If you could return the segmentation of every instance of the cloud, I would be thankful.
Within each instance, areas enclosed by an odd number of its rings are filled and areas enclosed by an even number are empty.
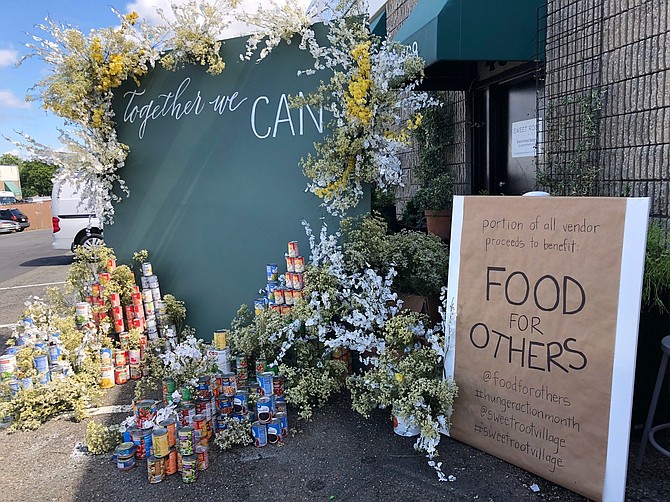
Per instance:
[[[18,53],[16,50],[8,49],[0,49],[0,68],[11,66],[18,62]]]
[[[0,89],[0,108],[21,109],[27,109],[31,108],[31,105],[18,97],[11,90],[5,89]]]

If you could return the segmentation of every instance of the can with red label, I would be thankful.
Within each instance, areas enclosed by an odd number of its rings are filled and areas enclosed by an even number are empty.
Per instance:
[[[280,287],[279,287],[274,290],[274,303],[277,305],[281,305],[285,304],[284,289]]]
[[[304,281],[303,274],[301,273],[295,273],[293,274],[292,275],[292,286],[294,290],[302,290],[304,285]]]
[[[295,270],[295,259],[294,257],[286,256],[286,266],[287,272],[294,272]]]
[[[272,372],[272,389],[273,389],[272,393],[276,396],[284,396],[284,375],[274,375]]]
[[[206,416],[201,414],[196,414],[193,420],[193,424],[194,432],[199,430],[201,438],[206,438],[209,436]]]
[[[235,373],[228,372],[221,375],[221,393],[222,395],[230,398],[234,397],[237,389],[236,386],[236,377]]]
[[[183,403],[177,410],[179,419],[182,426],[192,426],[193,420],[194,415],[195,417],[195,405],[188,403]]]
[[[281,306],[280,307],[280,311],[282,315],[286,315],[290,313],[292,308],[292,306],[290,305],[283,305]]]
[[[176,448],[170,448],[168,457],[165,460],[165,475],[172,475],[176,473],[178,469],[178,461],[177,457],[178,457]]]
[[[207,446],[200,445],[195,447],[195,451],[198,460],[197,461],[198,471],[204,471],[209,467],[208,448]]]
[[[129,378],[132,380],[137,380],[141,379],[142,375],[142,372],[140,364],[131,364],[128,366],[129,370]]]
[[[206,416],[207,412],[208,400],[203,400],[205,399],[198,398],[194,403],[195,407],[195,411],[196,415],[201,415]]]
[[[298,241],[292,241],[288,242],[288,256],[294,258],[300,255]]]
[[[289,306],[293,306],[294,304],[293,290],[291,289],[285,289],[284,292],[284,301],[285,305]]]
[[[272,311],[281,313],[282,311],[282,305],[278,305],[272,304],[271,303],[270,308]]]
[[[121,305],[121,301],[120,294],[115,292],[111,292],[109,297],[110,305],[113,307],[118,307]]]
[[[294,258],[294,272],[299,273],[303,273],[305,269],[305,264],[304,257],[300,256],[298,256]]]
[[[129,368],[126,364],[126,366],[117,366],[114,368],[115,382],[118,385],[122,385],[128,382],[129,376]]]
[[[115,333],[120,333],[124,331],[125,327],[123,319],[116,319],[113,321],[114,325],[114,329]]]
[[[219,413],[226,416],[231,416],[233,413],[233,405],[232,398],[224,395],[219,395],[216,400]]]
[[[292,291],[293,297],[293,302],[295,306],[299,300],[302,300],[303,296],[303,294],[301,290],[294,290]]]

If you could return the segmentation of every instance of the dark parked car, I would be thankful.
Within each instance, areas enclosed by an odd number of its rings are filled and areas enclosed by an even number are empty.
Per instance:
[[[10,208],[6,209],[2,208],[4,209],[0,209],[0,220],[10,220],[15,222],[19,224],[21,228],[17,231],[22,231],[30,226],[29,220],[20,210],[15,208]]]

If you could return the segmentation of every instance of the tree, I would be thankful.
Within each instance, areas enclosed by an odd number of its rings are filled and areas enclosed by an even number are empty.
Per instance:
[[[28,161],[22,161],[19,165],[19,171],[23,197],[41,196],[46,196],[51,195],[53,184],[53,176],[56,170],[56,166],[39,161],[33,160]]]
[[[9,153],[5,153],[5,154],[0,155],[0,165],[16,165],[20,166],[22,162],[20,158],[15,155]]]

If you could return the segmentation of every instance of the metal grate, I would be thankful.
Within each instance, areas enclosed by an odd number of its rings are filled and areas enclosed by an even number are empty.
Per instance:
[[[560,195],[646,196],[652,199],[652,218],[667,229],[670,220],[670,3],[666,0],[548,0],[546,16],[546,61],[544,69],[544,97],[539,100],[538,108],[544,118],[543,131],[539,136],[538,179],[543,188]]]

